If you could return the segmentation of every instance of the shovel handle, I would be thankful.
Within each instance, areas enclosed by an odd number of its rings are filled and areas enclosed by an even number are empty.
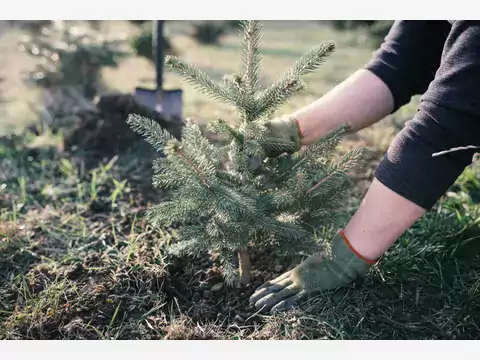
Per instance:
[[[156,75],[156,81],[157,91],[161,91],[163,86],[163,69],[164,63],[163,34],[164,20],[155,20],[154,36],[153,37],[155,42],[154,46],[155,50]]]

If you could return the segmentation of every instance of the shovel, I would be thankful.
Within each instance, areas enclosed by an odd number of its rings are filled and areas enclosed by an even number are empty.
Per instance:
[[[167,117],[172,117],[181,120],[182,118],[182,89],[163,90],[163,83],[164,52],[163,45],[163,34],[164,20],[156,20],[153,29],[153,38],[155,55],[156,73],[156,89],[151,89],[140,87],[135,87],[134,97],[143,105]]]

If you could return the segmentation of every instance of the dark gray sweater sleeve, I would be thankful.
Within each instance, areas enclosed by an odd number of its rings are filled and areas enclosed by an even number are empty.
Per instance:
[[[480,144],[480,21],[455,21],[452,26],[448,22],[426,21],[402,21],[395,24],[384,44],[367,67],[387,84],[394,96],[396,109],[409,102],[412,95],[422,94],[418,110],[414,117],[395,138],[376,171],[375,177],[390,189],[426,209],[430,209],[472,161],[474,150],[460,151],[437,157],[432,157],[433,153],[461,146]]]
[[[446,21],[395,21],[379,50],[375,52],[371,61],[365,67],[379,77],[389,87],[394,99],[394,112],[411,101],[412,96],[423,94],[433,79],[440,64],[443,47],[451,28],[450,24]]]

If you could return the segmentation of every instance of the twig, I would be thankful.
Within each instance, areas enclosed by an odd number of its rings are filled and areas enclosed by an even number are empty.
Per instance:
[[[322,180],[307,191],[307,194],[309,194],[324,183],[332,177],[340,172],[341,171],[334,171],[331,173],[323,179]]]
[[[468,146],[458,147],[443,151],[434,153],[433,152],[432,157],[435,157],[443,155],[448,153],[465,150],[476,149],[480,149],[480,146],[476,146],[470,145]]]
[[[179,150],[178,153],[179,157],[185,160],[190,167],[196,172],[201,179],[203,183],[206,187],[210,189],[210,187],[205,176],[201,173],[200,169],[185,156],[181,150]]]

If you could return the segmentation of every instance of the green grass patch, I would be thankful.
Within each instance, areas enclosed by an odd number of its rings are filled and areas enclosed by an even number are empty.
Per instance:
[[[462,176],[436,207],[404,234],[363,281],[349,288],[315,298],[297,310],[274,316],[262,316],[251,309],[245,300],[229,305],[235,295],[228,290],[207,300],[198,300],[190,290],[202,284],[195,277],[211,268],[188,260],[166,257],[164,249],[175,236],[175,229],[152,229],[141,216],[148,206],[141,194],[122,177],[118,162],[107,162],[85,173],[74,159],[63,157],[53,149],[31,150],[26,139],[17,137],[2,141],[0,189],[0,336],[5,339],[471,339],[478,338],[480,318],[480,250],[478,222],[479,166],[467,168]],[[242,315],[222,318],[222,312],[232,312],[233,306],[244,308]],[[188,274],[190,284],[186,283],[181,274]],[[217,312],[218,320],[211,319]]]

